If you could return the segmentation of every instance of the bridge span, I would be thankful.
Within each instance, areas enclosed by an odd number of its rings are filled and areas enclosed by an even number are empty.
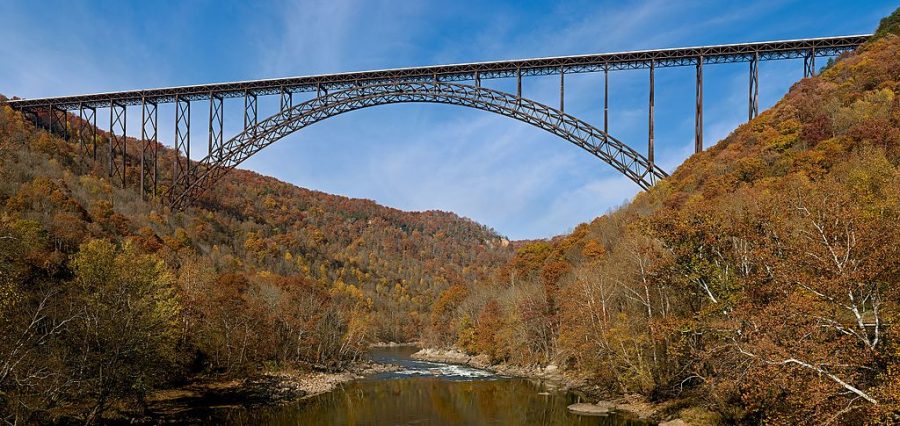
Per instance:
[[[99,146],[104,143],[109,177],[126,186],[129,163],[139,162],[141,194],[155,196],[163,185],[173,207],[181,207],[255,152],[300,128],[338,114],[375,105],[405,102],[449,103],[493,112],[523,121],[557,135],[605,161],[645,189],[667,176],[654,162],[654,81],[656,68],[691,66],[696,68],[695,152],[703,150],[703,67],[708,64],[748,62],[748,120],[758,115],[759,62],[773,60],[803,59],[803,78],[816,74],[816,57],[833,57],[852,50],[866,41],[870,35],[843,36],[637,51],[441,65],[197,85],[7,101],[10,106],[22,112],[38,125],[78,142],[83,152],[90,152],[96,160]],[[608,75],[609,71],[649,69],[648,134],[645,156],[609,134],[608,107]],[[602,129],[565,113],[565,74],[604,72]],[[158,105],[175,103],[175,158],[170,185],[160,183],[158,167]],[[522,97],[522,78],[558,74],[560,91],[558,107],[551,107]],[[190,151],[191,106],[202,101],[208,101],[208,153],[201,161],[192,162]],[[224,99],[243,98],[243,131],[226,141],[224,137]],[[129,107],[139,107],[141,116],[140,152],[131,154],[139,159],[128,161],[126,120]],[[258,119],[258,96],[280,96],[280,111],[269,118]],[[516,93],[506,93],[481,87],[483,79],[516,79]],[[98,109],[109,110],[108,140],[104,142],[97,129]],[[316,92],[314,99],[294,105],[294,93]]]

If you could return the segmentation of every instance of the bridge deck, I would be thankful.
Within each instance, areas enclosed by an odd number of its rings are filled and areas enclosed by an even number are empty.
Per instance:
[[[846,36],[680,48],[497,61],[393,69],[209,84],[58,97],[8,101],[10,105],[18,109],[32,109],[52,106],[59,109],[72,110],[81,107],[109,107],[111,101],[121,106],[139,105],[144,101],[155,103],[172,103],[177,97],[182,100],[206,100],[212,95],[229,98],[241,97],[247,94],[270,95],[284,91],[297,92],[344,89],[354,85],[404,81],[414,82],[433,81],[465,81],[522,76],[551,75],[562,73],[576,73],[649,68],[651,63],[656,67],[671,67],[693,65],[702,60],[704,64],[734,63],[751,61],[757,54],[759,60],[795,59],[811,56],[834,56],[856,48],[867,40],[871,35]]]

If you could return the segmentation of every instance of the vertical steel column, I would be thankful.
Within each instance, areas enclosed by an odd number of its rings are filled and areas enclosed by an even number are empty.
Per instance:
[[[696,89],[695,122],[695,153],[700,153],[703,149],[703,59],[702,55],[697,59],[696,72]]]
[[[750,62],[750,77],[749,92],[748,121],[754,119],[758,114],[758,84],[759,86],[758,77],[758,72],[759,56],[758,52],[754,52]]]
[[[209,116],[208,139],[208,155],[212,158],[221,158],[223,141],[224,105],[224,101],[222,97],[214,93],[210,93],[210,107]]]
[[[126,177],[127,171],[126,167],[127,157],[127,148],[126,144],[127,130],[127,107],[110,100],[109,152],[109,176],[112,181],[117,174],[121,179],[122,188],[126,186]],[[121,155],[121,165],[116,164],[116,157]],[[121,130],[121,134],[117,134],[117,130]]]
[[[59,124],[61,128],[60,131],[60,135],[64,140],[69,141],[70,138],[68,114],[66,110],[54,107],[51,110],[56,119],[57,124]]]
[[[608,65],[604,67],[604,92],[603,115],[603,123],[604,141],[608,141],[608,114],[609,86],[609,82],[608,77],[609,73],[609,69]]]
[[[84,154],[87,149],[87,143],[85,135],[85,130],[87,130],[86,120],[84,114],[84,103],[80,102],[78,104],[78,147],[81,157],[84,157]]]
[[[808,54],[804,55],[804,78],[812,77],[815,76],[816,71],[815,68],[815,48],[812,48]]]
[[[53,127],[55,115],[54,112],[54,107],[51,103],[48,107],[48,125],[46,130],[52,134],[53,132]]]
[[[477,71],[475,71],[474,78],[476,87],[480,88],[481,86],[481,82],[480,73]]]
[[[96,108],[79,104],[79,139],[83,151],[87,149],[87,141],[90,140],[92,147],[92,157],[95,161],[97,158],[97,150],[98,140],[97,142]]]
[[[142,132],[141,137],[142,143],[141,162],[140,166],[141,192],[142,199],[146,199],[146,194],[149,193],[155,198],[157,194],[158,172],[158,107],[156,102],[146,100],[146,98],[142,98]]]
[[[79,148],[80,155],[83,159],[86,148],[86,143],[84,134],[86,129],[84,113],[84,106],[82,102],[79,102],[78,111],[79,109],[78,131],[77,129]]]
[[[326,98],[328,94],[327,88],[322,88],[320,82],[317,82],[316,85],[317,98],[322,98],[323,103],[327,102]]]
[[[293,92],[289,90],[282,87],[281,90],[281,96],[280,101],[281,111],[284,111],[293,107],[293,97],[292,99]],[[358,87],[358,80],[356,84]]]
[[[253,125],[254,127],[258,124],[257,115],[257,95],[251,92],[247,91],[244,97],[244,130],[246,130]]]
[[[517,100],[517,106],[521,106],[522,90],[522,77],[521,68],[517,67],[516,71],[517,85],[517,90],[516,94]]]
[[[564,81],[565,71],[563,67],[560,67],[560,108],[559,108],[561,112],[564,112]]]
[[[176,94],[175,103],[176,112],[175,121],[175,154],[172,179],[173,183],[171,192],[173,201],[177,199],[180,181],[183,189],[188,189],[190,181],[190,101],[181,99]]]
[[[648,162],[652,170],[654,162],[654,126],[655,80],[655,60],[650,60],[649,77],[649,107],[648,130]]]

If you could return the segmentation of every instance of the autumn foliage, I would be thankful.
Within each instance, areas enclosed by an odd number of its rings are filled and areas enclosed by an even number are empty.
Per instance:
[[[895,14],[885,20],[877,38],[828,66],[818,77],[798,81],[781,102],[703,153],[691,157],[669,178],[628,205],[548,242],[533,242],[520,247],[515,257],[499,270],[492,281],[474,285],[457,310],[458,347],[469,352],[488,354],[493,360],[526,366],[561,365],[613,394],[640,393],[653,400],[679,399],[704,408],[710,418],[727,422],[781,424],[887,424],[900,422],[900,335],[896,326],[900,313],[900,101],[900,31]]]
[[[8,107],[0,104],[0,422],[40,422],[72,416],[76,422],[92,423],[123,403],[140,407],[150,392],[197,378],[239,378],[266,370],[289,369],[341,370],[361,357],[371,342],[425,339],[450,342],[454,338],[451,314],[467,293],[465,284],[487,278],[513,254],[496,233],[467,219],[436,211],[409,213],[383,207],[367,200],[356,200],[305,190],[240,169],[229,175],[216,190],[188,210],[174,213],[159,203],[142,201],[133,184],[125,189],[111,183],[105,173],[105,149],[96,162],[73,141],[68,142],[36,129]],[[128,140],[130,156],[138,152],[136,141]],[[172,153],[163,149],[162,161],[170,160]],[[133,167],[127,178],[133,183],[137,180]],[[97,143],[106,145],[106,134],[101,134]]]
[[[780,102],[709,149],[688,159],[672,176],[623,207],[555,239],[508,244],[488,228],[444,212],[402,212],[372,203],[309,191],[238,169],[196,204],[179,213],[142,200],[134,188],[119,189],[104,175],[104,149],[95,162],[75,144],[36,130],[8,107],[0,105],[0,416],[8,423],[41,422],[66,414],[90,424],[118,401],[141,405],[149,391],[199,377],[238,377],[274,368],[341,369],[359,358],[370,342],[413,340],[485,355],[493,361],[528,366],[554,364],[611,394],[641,394],[652,400],[678,399],[704,412],[703,418],[744,424],[900,424],[900,140],[900,19],[895,11],[866,45],[830,64],[819,76],[798,81]],[[137,143],[130,139],[127,151],[138,153]],[[173,152],[163,149],[163,162],[171,161]]]

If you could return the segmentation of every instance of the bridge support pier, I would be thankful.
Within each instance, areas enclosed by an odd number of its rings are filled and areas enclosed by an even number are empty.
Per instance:
[[[517,67],[516,72],[516,85],[517,89],[516,93],[517,101],[517,106],[521,106],[522,90],[522,75],[521,68]]]
[[[251,92],[247,91],[244,97],[244,130],[256,126],[258,122],[257,109],[257,101],[258,99],[256,94]]]
[[[178,192],[176,187],[181,177],[184,176],[183,183],[185,189],[190,185],[190,115],[191,105],[189,100],[185,100],[176,96],[175,103],[176,114],[175,119],[175,154],[173,168],[173,178],[172,193],[175,194]]]
[[[214,158],[220,158],[223,141],[224,107],[224,98],[211,92],[210,97],[209,123],[208,130],[208,154]]]
[[[55,117],[54,111],[54,107],[51,103],[51,105],[49,105],[47,110],[48,114],[48,118],[46,130],[51,133],[53,132],[54,119]]]
[[[97,142],[96,138],[97,134],[96,117],[96,108],[85,106],[82,102],[79,105],[79,116],[78,135],[81,152],[82,157],[83,157],[87,149],[88,140],[90,142],[92,149],[92,158],[96,161],[97,153]]]
[[[67,141],[69,140],[68,119],[66,111],[58,108],[51,104],[48,108],[48,131],[53,134],[59,127],[59,131],[57,134]]]
[[[698,58],[696,69],[696,89],[695,122],[695,153],[703,152],[703,58],[702,56]]]
[[[604,89],[603,112],[603,123],[604,141],[608,141],[608,113],[609,85],[609,81],[608,77],[609,73],[609,68],[608,66],[604,68]]]
[[[650,167],[652,168],[654,164],[654,125],[655,79],[655,60],[650,60],[649,77],[649,106],[648,129],[648,150],[647,157]]]
[[[748,121],[754,119],[758,114],[758,98],[759,86],[758,75],[759,55],[756,51],[750,61],[749,105],[748,108]]]
[[[146,98],[142,98],[141,104],[142,114],[142,120],[140,178],[141,195],[144,200],[148,193],[155,198],[157,194],[158,172],[158,106],[156,102],[146,100]]]
[[[562,67],[560,67],[560,109],[559,107],[560,112],[565,112],[564,107],[564,93],[565,69]]]
[[[108,174],[111,181],[117,176],[119,176],[123,189],[126,185],[127,161],[127,106],[118,103],[110,100],[109,153],[109,167]],[[121,164],[117,164],[117,157],[121,157]]]
[[[70,139],[69,123],[67,111],[66,110],[54,107],[52,108],[52,112],[55,117],[56,121],[60,128],[60,134],[64,140],[69,141]]]
[[[280,93],[280,105],[281,111],[286,111],[293,107],[293,92],[285,88],[281,88]],[[358,82],[355,83],[358,85]]]
[[[815,48],[812,48],[804,57],[804,78],[812,77],[816,75],[815,62]]]

